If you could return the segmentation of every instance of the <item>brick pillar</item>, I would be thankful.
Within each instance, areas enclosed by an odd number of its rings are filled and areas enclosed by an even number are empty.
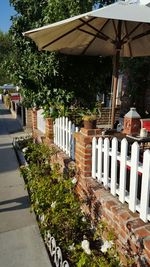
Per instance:
[[[37,129],[37,111],[38,110],[34,109],[32,111],[32,127],[33,131],[35,129]]]
[[[32,128],[32,109],[27,109],[26,107],[25,111],[26,115],[26,128]]]
[[[46,118],[46,140],[47,138],[49,142],[52,143],[53,143],[53,139],[54,135],[53,132],[53,119],[51,118]]]
[[[76,142],[75,149],[75,159],[77,170],[79,173],[81,178],[84,178],[91,177],[92,165],[92,139],[94,136],[99,137],[101,133],[101,129],[96,129],[88,130],[90,129],[81,128],[80,132],[78,132],[74,134]]]

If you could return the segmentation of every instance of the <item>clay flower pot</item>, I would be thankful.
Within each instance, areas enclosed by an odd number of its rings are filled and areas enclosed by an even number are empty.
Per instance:
[[[83,119],[84,128],[87,129],[96,129],[96,116],[95,115],[92,115],[88,116],[84,116]]]

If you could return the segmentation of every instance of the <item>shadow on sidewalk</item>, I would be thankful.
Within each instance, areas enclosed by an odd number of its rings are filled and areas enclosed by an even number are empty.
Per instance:
[[[9,172],[15,170],[17,170],[19,166],[18,163],[14,150],[10,143],[6,143],[4,144],[0,144],[0,173]]]
[[[23,132],[23,129],[21,125],[17,119],[6,118],[2,118],[2,120],[0,117],[0,135],[10,134],[14,133]]]
[[[11,114],[10,110],[8,109],[0,109],[0,115],[6,115]]]
[[[0,212],[14,211],[16,210],[25,209],[30,207],[30,204],[28,196],[22,196],[24,197],[14,198],[16,199],[11,199],[0,202]],[[1,209],[1,206],[10,205],[9,204],[12,206],[8,207],[2,207]]]

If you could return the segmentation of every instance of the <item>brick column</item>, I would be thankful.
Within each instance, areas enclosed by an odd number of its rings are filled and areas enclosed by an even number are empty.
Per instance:
[[[53,132],[53,119],[51,118],[46,118],[46,140],[47,138],[49,142],[52,143],[53,143],[53,139],[54,135]]]
[[[101,129],[90,129],[81,128],[80,132],[76,133],[75,134],[76,145],[75,146],[75,160],[77,169],[80,175],[80,177],[84,178],[91,177],[92,165],[92,139],[94,136],[99,137],[101,133]]]
[[[32,111],[32,127],[33,131],[35,129],[37,129],[37,111],[38,110],[34,109]]]
[[[27,109],[27,107],[25,111],[26,115],[26,128],[32,128],[32,109]]]

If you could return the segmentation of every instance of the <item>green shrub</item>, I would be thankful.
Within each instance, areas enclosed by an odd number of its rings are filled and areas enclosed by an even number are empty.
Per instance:
[[[104,242],[101,236],[104,226],[102,223],[97,232],[91,225],[90,219],[83,213],[80,207],[80,203],[76,194],[76,179],[65,177],[60,171],[59,164],[52,166],[49,159],[55,152],[44,145],[30,144],[26,150],[25,155],[29,165],[21,168],[21,172],[27,181],[27,186],[29,189],[32,206],[39,220],[39,224],[43,238],[46,231],[50,230],[51,234],[54,236],[62,250],[64,258],[68,260],[70,266],[85,267],[114,267],[121,266],[115,246],[111,239],[112,235],[110,235],[110,239]]]

